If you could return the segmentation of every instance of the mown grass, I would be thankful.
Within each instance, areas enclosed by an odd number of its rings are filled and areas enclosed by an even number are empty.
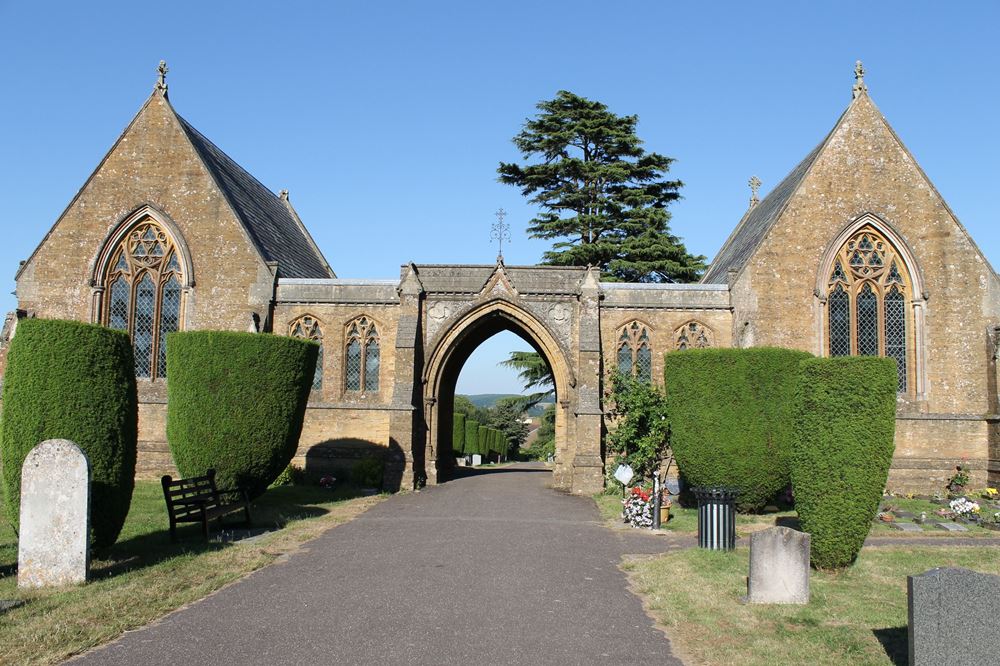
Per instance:
[[[154,482],[137,482],[128,518],[118,542],[105,552],[92,554],[91,581],[84,586],[24,592],[16,587],[17,537],[6,520],[0,516],[0,599],[20,599],[27,603],[0,615],[0,663],[55,663],[116,638],[125,631],[140,627],[175,609],[196,600],[290,552],[332,526],[345,522],[378,501],[382,497],[355,497],[350,487],[333,491],[313,486],[287,486],[270,489],[251,506],[254,527],[275,530],[249,542],[223,542],[216,539],[206,544],[201,538],[199,525],[179,528],[179,543],[170,543],[166,510],[160,486]]]
[[[907,664],[907,575],[920,573],[937,566],[959,566],[994,574],[1000,573],[1000,549],[985,547],[903,547],[865,548],[855,565],[841,572],[811,572],[811,602],[804,606],[744,605],[739,600],[745,594],[750,552],[745,547],[729,553],[692,549],[623,564],[632,585],[658,623],[664,627],[678,655],[689,664],[740,664],[746,666],[781,664]],[[982,610],[970,608],[972,614]]]

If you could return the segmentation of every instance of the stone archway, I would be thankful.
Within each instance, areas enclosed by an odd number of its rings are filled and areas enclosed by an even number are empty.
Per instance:
[[[451,452],[451,422],[455,388],[459,374],[466,361],[480,344],[497,333],[506,330],[514,333],[526,341],[545,358],[553,372],[557,400],[555,428],[556,462],[554,477],[557,486],[570,488],[572,475],[571,462],[576,451],[571,449],[571,421],[568,412],[575,399],[576,382],[565,353],[546,326],[521,307],[505,299],[495,299],[475,306],[456,320],[440,338],[429,356],[423,377],[426,432],[423,455],[414,451],[414,461],[424,460],[424,471],[429,481],[434,482],[446,479],[454,462]]]

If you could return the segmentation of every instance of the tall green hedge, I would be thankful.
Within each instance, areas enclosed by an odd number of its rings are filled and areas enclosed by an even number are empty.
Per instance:
[[[800,362],[812,355],[801,351],[773,348],[703,349],[673,352],[665,355],[666,410],[670,426],[670,441],[680,471],[692,486],[726,486],[739,490],[737,503],[740,511],[758,510],[790,482],[790,456],[795,434],[795,393]]]
[[[456,457],[464,455],[465,426],[466,418],[464,414],[453,414],[452,447],[453,453]]]
[[[479,445],[478,436],[480,424],[476,421],[471,419],[467,419],[465,425],[465,435],[463,451],[465,455],[473,455],[479,453]]]
[[[855,559],[868,533],[884,489],[894,450],[894,441],[897,374],[894,359],[879,357],[839,357],[803,361],[798,390],[798,436],[792,459],[792,476],[796,507],[804,531],[811,533],[811,555],[814,566],[825,569],[847,566]]]
[[[91,538],[96,547],[110,546],[116,541],[128,512],[134,485],[137,436],[137,399],[132,346],[128,334],[99,326],[60,320],[25,319],[19,323],[10,347],[2,394],[3,412],[0,428],[4,493],[9,520],[16,530],[19,522],[20,480],[22,463],[31,449],[44,440],[62,438],[75,442],[88,456],[91,468]]]
[[[489,452],[489,445],[490,439],[489,428],[484,425],[480,425],[478,431],[478,453],[483,456],[488,456]]]
[[[175,462],[182,477],[202,475],[210,468],[217,470],[219,487],[242,487],[253,496],[261,494],[288,465],[296,450],[316,364],[319,346],[312,342],[277,335],[211,331],[170,333],[167,360],[169,370],[167,424],[167,437]]]

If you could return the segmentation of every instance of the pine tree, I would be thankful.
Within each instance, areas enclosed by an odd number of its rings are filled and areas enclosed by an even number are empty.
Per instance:
[[[668,205],[679,198],[680,181],[664,178],[673,160],[657,153],[646,153],[636,133],[638,116],[617,116],[603,104],[560,90],[553,100],[538,103],[539,115],[526,121],[522,131],[512,140],[525,159],[542,158],[535,164],[500,163],[499,181],[516,187],[543,211],[531,221],[528,232],[531,237],[557,241],[544,256],[544,264],[600,267],[605,279],[638,282],[694,282],[704,269],[704,257],[689,254],[680,239],[670,233]]]

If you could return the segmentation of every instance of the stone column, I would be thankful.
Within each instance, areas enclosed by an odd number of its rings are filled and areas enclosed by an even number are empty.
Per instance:
[[[603,366],[600,330],[600,300],[599,269],[590,268],[581,286],[578,324],[579,348],[577,362],[577,377],[574,433],[576,442],[576,451],[573,462],[572,492],[579,494],[593,494],[603,489],[604,473],[601,443],[603,424],[602,390]]]
[[[426,479],[424,467],[424,431],[422,389],[420,377],[422,370],[422,332],[420,311],[423,289],[418,277],[416,267],[412,263],[405,270],[399,286],[400,310],[394,353],[394,382],[390,408],[388,453],[386,459],[386,490],[412,489],[424,483]]]

